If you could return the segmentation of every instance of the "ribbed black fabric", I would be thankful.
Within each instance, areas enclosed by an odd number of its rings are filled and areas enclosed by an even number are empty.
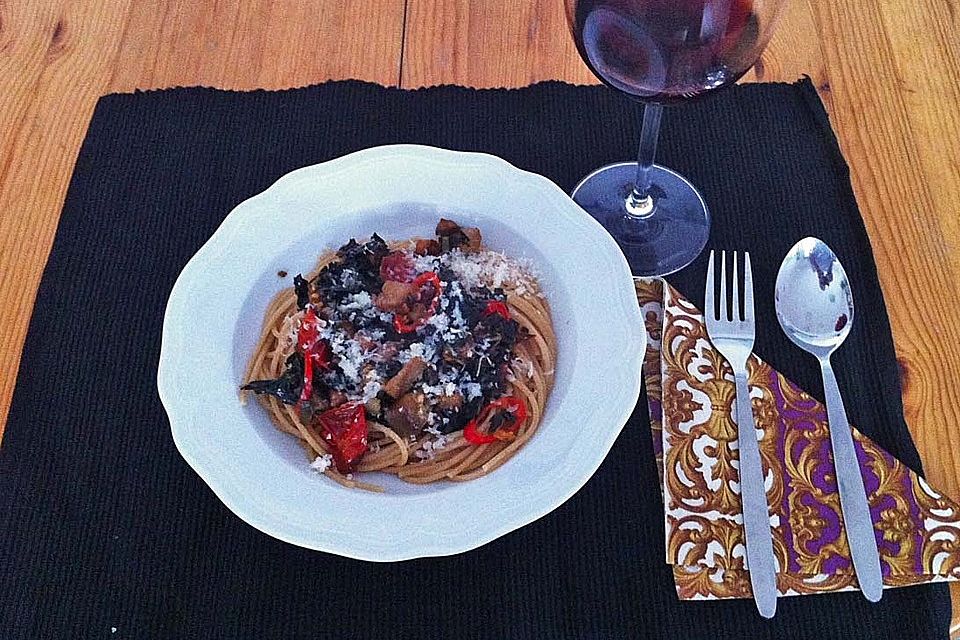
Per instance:
[[[180,269],[234,206],[292,169],[381,143],[410,142],[494,153],[525,169],[543,173],[568,190],[585,173],[607,162],[632,158],[638,134],[635,107],[606,89],[548,83],[521,90],[478,91],[449,87],[409,92],[346,81],[286,92],[233,93],[197,88],[104,97],[99,104],[80,154],[30,327],[0,459],[0,636],[7,638],[646,638],[945,638],[951,610],[944,585],[886,591],[882,603],[870,606],[857,592],[781,600],[775,621],[760,620],[751,601],[679,603],[663,555],[662,513],[646,418],[639,409],[599,472],[578,495],[544,519],[472,552],[453,557],[384,564],[365,563],[293,547],[262,534],[229,513],[176,453],[154,385],[165,299]],[[809,233],[823,237],[838,251],[852,279],[857,305],[855,327],[836,364],[852,422],[916,470],[919,459],[902,419],[895,356],[870,248],[834,137],[811,84],[734,87],[714,98],[666,112],[660,159],[698,184],[715,215],[711,245],[753,252],[760,332],[758,353],[818,395],[820,387],[813,360],[786,343],[773,317],[772,286],[778,263],[792,242]],[[703,259],[671,280],[696,301],[702,300]]]

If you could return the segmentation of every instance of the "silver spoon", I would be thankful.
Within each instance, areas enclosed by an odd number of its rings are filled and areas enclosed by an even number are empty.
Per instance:
[[[870,602],[881,600],[883,586],[879,555],[864,485],[842,399],[829,357],[842,343],[850,331],[854,312],[853,298],[845,271],[833,251],[819,239],[808,237],[800,241],[788,252],[778,272],[775,291],[776,313],[780,324],[789,339],[819,360],[822,374],[829,429],[845,531],[860,589]]]

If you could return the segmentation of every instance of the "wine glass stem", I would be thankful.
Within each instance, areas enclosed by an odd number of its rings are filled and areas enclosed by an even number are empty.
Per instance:
[[[663,107],[656,103],[647,103],[644,108],[640,140],[638,152],[637,171],[634,188],[628,196],[625,203],[628,216],[635,218],[646,218],[653,214],[655,207],[654,199],[651,194],[650,169],[654,164]]]

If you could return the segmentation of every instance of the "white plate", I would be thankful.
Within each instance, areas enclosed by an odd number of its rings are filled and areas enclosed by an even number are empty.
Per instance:
[[[287,174],[262,193],[238,205],[182,271],[170,296],[164,320],[158,384],[178,450],[227,507],[248,523],[274,537],[301,546],[366,560],[387,561],[458,553],[475,548],[547,514],[573,495],[597,470],[638,400],[645,334],[628,265],[610,235],[548,179],[518,169],[497,157],[409,145],[373,148]],[[311,270],[319,253],[377,232],[388,240],[430,235],[440,215],[480,227],[487,245],[513,256],[533,258],[552,309],[559,351],[555,386],[539,431],[508,463],[489,475],[469,482],[410,485],[390,476],[369,473],[369,479],[387,486],[384,494],[345,489],[311,470],[296,439],[277,431],[256,401],[240,406],[237,389],[258,336],[267,302],[292,280],[276,275],[282,269],[291,275]]]

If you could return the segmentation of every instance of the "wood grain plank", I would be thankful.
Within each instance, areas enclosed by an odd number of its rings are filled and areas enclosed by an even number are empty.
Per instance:
[[[960,24],[957,6],[948,2],[892,2],[879,4],[885,32],[889,40],[897,77],[908,120],[902,124],[914,139],[919,162],[935,208],[927,214],[937,218],[948,256],[953,256],[952,272],[954,282],[960,274],[960,133],[960,43],[955,35]],[[958,480],[955,470],[959,465],[957,454],[960,438],[956,434],[947,444],[942,440],[943,434],[931,429],[923,415],[910,417],[914,425],[913,432],[928,475],[932,480],[931,472],[950,476],[956,485]],[[953,618],[950,631],[952,638],[960,638],[960,584],[952,584]],[[946,375],[955,380],[960,366],[948,363]],[[946,421],[945,430],[952,435],[957,433],[957,422]],[[954,314],[960,299],[955,295],[952,299]],[[958,496],[951,486],[946,490]],[[948,461],[935,458],[948,457]]]
[[[408,0],[402,86],[411,88],[443,84],[459,84],[478,87],[516,87],[547,79],[558,79],[579,84],[593,84],[597,81],[580,59],[568,30],[564,6],[562,0],[531,0],[527,2],[473,2],[469,0]]]
[[[398,84],[403,30],[404,0],[345,2],[304,2],[300,0],[229,0],[225,2],[206,3],[189,0],[168,0],[155,3],[135,3],[126,27],[121,48],[109,86],[109,91],[130,91],[137,88],[204,85],[230,89],[285,88],[320,82],[329,79],[357,78],[392,86]]]
[[[923,117],[908,106],[904,86],[895,67],[887,63],[896,55],[875,3],[859,0],[845,3],[821,3],[816,6],[824,32],[823,43],[831,71],[834,111],[832,115],[845,156],[851,167],[851,178],[872,242],[891,320],[898,356],[905,373],[904,401],[907,421],[923,457],[927,479],[951,495],[960,496],[960,430],[960,390],[955,381],[960,378],[960,326],[954,321],[959,291],[956,257],[951,250],[950,218],[960,209],[960,193],[954,192],[938,203],[920,159],[923,141],[913,134],[912,117]],[[951,304],[924,304],[932,291]],[[842,43],[871,42],[871,47],[851,47]]]
[[[948,253],[954,258],[955,273],[960,273],[960,126],[960,39],[955,35],[960,27],[960,8],[946,2],[917,3],[909,2],[879,3],[880,14],[890,43],[893,64],[908,121],[902,123],[914,140],[918,160],[936,208],[934,213],[941,226]]]
[[[53,36],[57,28],[60,7],[53,3],[37,3],[26,0],[0,2],[0,182],[13,159],[15,151],[14,143],[34,100],[37,83],[52,45]]]
[[[771,40],[758,62],[743,78],[742,82],[772,81],[791,82],[805,75],[809,77],[817,88],[823,101],[829,110],[831,106],[829,76],[820,42],[819,29],[809,0],[793,0],[786,2]]]
[[[476,87],[518,87],[542,80],[555,79],[578,84],[597,84],[597,80],[581,60],[570,35],[563,2],[559,0],[536,0],[519,4],[506,2],[479,3],[468,0],[408,0],[402,86],[412,88],[450,83]],[[820,47],[816,24],[809,0],[797,0],[787,3],[778,29],[758,65],[746,75],[745,81],[792,81],[806,74],[819,86],[829,87]]]
[[[956,216],[960,208],[960,192],[957,188],[957,125],[960,109],[957,92],[957,54],[938,2],[899,2],[877,3],[857,0],[844,3],[819,2],[813,5],[823,31],[822,43],[830,71],[834,106],[831,116],[850,168],[852,181],[874,249],[901,366],[903,373],[905,414],[930,483],[953,496],[960,496],[960,421],[960,327],[955,320],[960,295]],[[952,584],[955,638],[960,618],[960,588]],[[933,293],[939,302],[924,304]]]
[[[16,29],[8,37],[23,45],[4,48],[4,55],[12,51],[11,57],[2,64],[10,72],[0,75],[0,93],[15,106],[4,114],[2,141],[10,159],[0,181],[0,361],[0,426],[4,425],[20,357],[20,352],[41,272],[46,260],[73,165],[94,106],[105,85],[106,70],[115,55],[129,0],[94,0],[39,3],[21,0],[2,4],[3,30]],[[21,16],[10,22],[8,16]]]
[[[53,4],[39,4],[25,0],[0,2],[0,192],[8,182],[6,176],[9,169],[17,164],[13,158],[20,156],[16,144],[25,123],[29,119],[38,84],[57,24],[60,7]],[[24,326],[29,315],[29,302],[25,304],[22,298],[30,296],[31,280],[19,285],[19,270],[34,268],[32,256],[26,256],[18,264],[6,258],[7,254],[15,248],[19,238],[9,235],[0,235],[0,435],[3,429],[17,369],[19,365]],[[0,207],[0,234],[10,224],[15,214],[13,210]],[[27,288],[26,295],[14,295],[13,288]]]

